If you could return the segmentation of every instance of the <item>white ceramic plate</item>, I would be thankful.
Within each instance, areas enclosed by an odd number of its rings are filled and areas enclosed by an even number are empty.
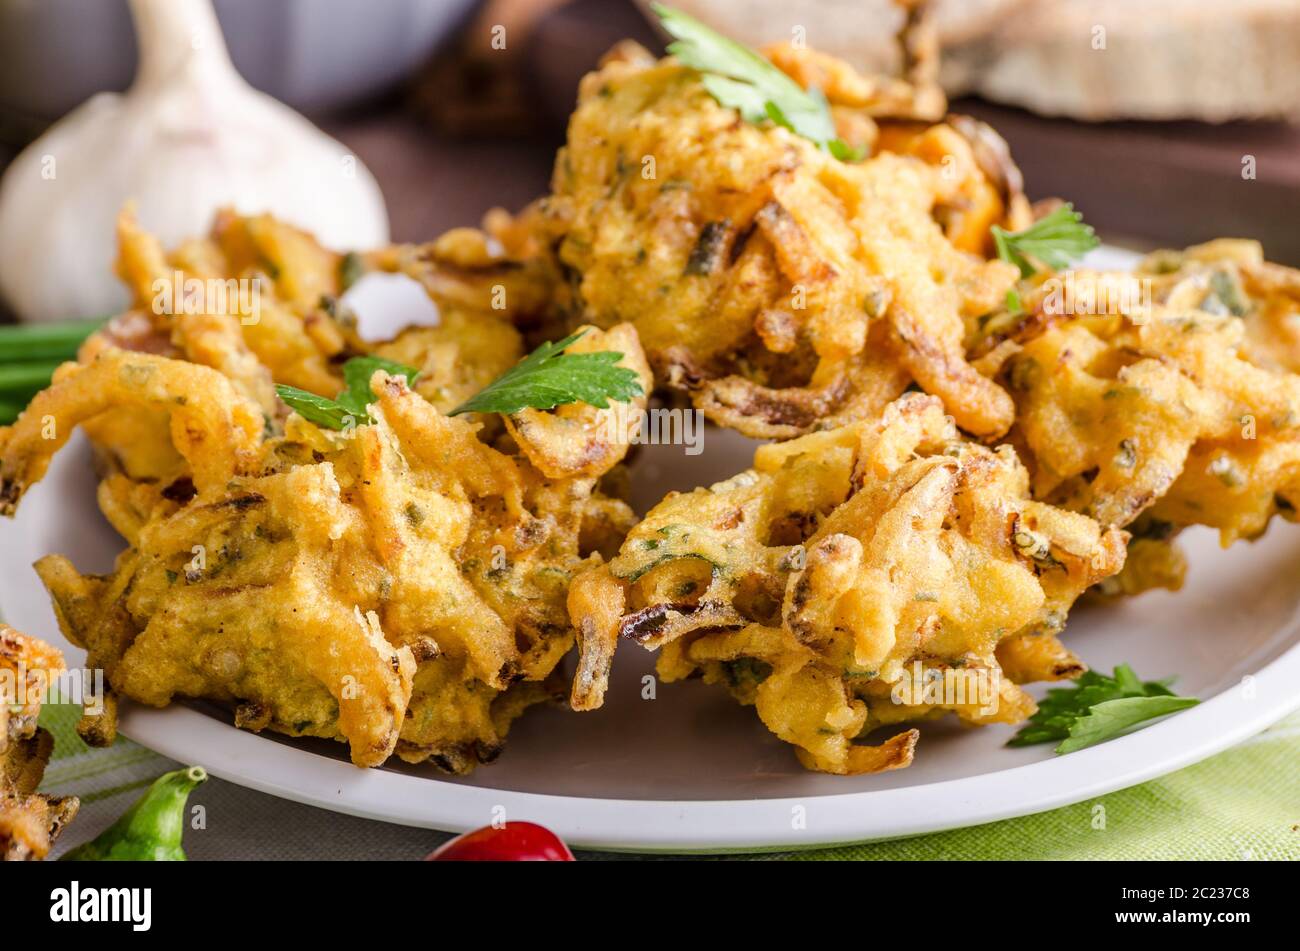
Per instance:
[[[1072,614],[1066,640],[1091,665],[1104,670],[1124,661],[1148,678],[1178,675],[1178,689],[1206,702],[1134,734],[1062,758],[1046,747],[1007,749],[1011,727],[963,728],[951,722],[926,723],[913,767],[872,777],[834,777],[802,771],[790,750],[720,690],[695,682],[657,686],[654,699],[643,699],[643,679],[654,658],[632,644],[620,649],[606,706],[600,712],[579,715],[556,709],[533,710],[515,726],[503,757],[468,778],[450,780],[423,766],[360,771],[348,763],[343,745],[239,732],[219,709],[181,703],[161,711],[126,705],[121,722],[123,734],[174,759],[202,764],[217,776],[276,795],[347,813],[416,826],[457,831],[484,825],[501,815],[542,822],[576,846],[613,849],[714,850],[809,846],[905,836],[1022,815],[1076,802],[1175,770],[1226,748],[1300,707],[1300,635],[1300,528],[1278,523],[1262,540],[1222,552],[1211,532],[1190,531],[1182,539],[1192,564],[1186,588],[1176,595],[1158,591],[1105,608],[1081,606]],[[81,570],[106,570],[122,544],[96,510],[88,447],[78,435],[24,501],[15,522],[0,523],[0,609],[14,626],[63,645],[71,663],[80,663],[81,652],[64,644],[31,563],[49,551],[69,555]],[[729,433],[709,429],[704,454],[688,459],[679,447],[650,448],[635,469],[635,496],[644,507],[670,489],[714,482],[748,466],[753,445]]]

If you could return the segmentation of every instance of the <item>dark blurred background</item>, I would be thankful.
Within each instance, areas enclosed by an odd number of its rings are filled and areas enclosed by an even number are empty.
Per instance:
[[[947,86],[958,93],[951,108],[989,120],[1009,140],[1033,198],[1058,195],[1070,198],[1107,239],[1135,247],[1188,244],[1222,235],[1259,237],[1272,259],[1300,265],[1300,128],[1282,118],[1300,72],[1300,47],[1300,4],[1290,0],[1178,0],[1219,20],[1162,21],[1162,32],[1150,33],[1148,5],[1171,10],[1168,0],[1102,0],[1093,26],[1052,9],[1068,0],[942,0]],[[629,36],[659,52],[664,44],[638,5],[628,0],[381,0],[215,0],[233,60],[248,80],[303,112],[355,151],[373,171],[386,197],[394,240],[425,240],[453,225],[473,224],[494,204],[516,209],[544,191],[579,79],[615,41]],[[0,0],[0,164],[64,112],[97,90],[126,88],[134,69],[134,41],[124,0]],[[680,5],[748,42],[784,40],[806,20],[807,41],[871,65],[889,31],[870,18],[871,1],[720,0]],[[1248,56],[1227,67],[1196,51],[1232,35],[1239,56],[1257,41],[1268,77],[1250,77]],[[1096,26],[1110,27],[1110,53],[1087,59],[1076,46],[1096,45]],[[1152,57],[1134,59],[1133,49],[1168,53],[1167,74],[1153,75]],[[1194,78],[1215,92],[1188,97]],[[1255,179],[1242,176],[1246,156],[1254,156]],[[1201,75],[1210,66],[1233,76]]]

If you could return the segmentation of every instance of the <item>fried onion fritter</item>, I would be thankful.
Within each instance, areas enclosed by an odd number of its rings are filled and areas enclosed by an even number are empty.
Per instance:
[[[0,861],[30,861],[44,859],[63,830],[73,819],[80,808],[80,800],[73,796],[56,797],[36,792],[53,750],[53,736],[46,730],[38,727],[29,735],[10,743],[0,754]]]
[[[64,827],[72,820],[81,805],[76,797],[53,797],[36,792],[53,749],[53,737],[48,731],[37,726],[41,706],[54,678],[65,671],[62,652],[38,639],[27,636],[0,623],[0,861],[38,860],[44,858]]]
[[[61,651],[40,640],[25,635],[0,622],[0,753],[4,752],[10,743],[31,737],[35,731],[43,699],[52,681],[66,669]]]
[[[1165,249],[1148,255],[1136,270],[1156,283],[1159,295],[1173,306],[1191,307],[1220,315],[1229,314],[1241,318],[1247,327],[1242,349],[1253,365],[1300,374],[1300,270],[1265,261],[1260,242],[1242,239],[1219,239],[1178,251]]]
[[[884,90],[821,54],[788,47],[772,51],[773,62],[800,82],[821,82],[843,136],[872,152],[862,163],[842,162],[784,127],[749,123],[714,101],[695,70],[623,46],[584,80],[543,212],[567,280],[559,289],[572,320],[606,326],[625,320],[635,325],[661,383],[686,394],[714,421],[760,438],[785,438],[877,414],[912,382],[943,398],[963,430],[993,439],[1011,427],[1014,407],[1007,393],[967,364],[962,341],[977,318],[1000,305],[1018,273],[1007,261],[988,260],[990,224],[1027,225],[1030,214],[1006,148],[992,131],[968,118],[942,122],[942,95],[903,95],[897,83]]]
[[[163,479],[145,481],[117,473],[106,497],[130,494],[128,546],[108,576],[82,575],[62,556],[49,555],[37,564],[67,638],[88,650],[88,665],[103,668],[114,692],[157,707],[183,696],[231,703],[237,726],[347,741],[356,765],[377,766],[393,754],[461,773],[497,755],[510,721],[529,705],[556,695],[555,668],[575,639],[565,608],[569,579],[588,562],[582,539],[598,533],[588,523],[631,525],[631,511],[596,492],[598,475],[562,465],[554,479],[537,470],[526,453],[506,454],[480,440],[475,423],[443,415],[400,377],[373,376],[372,424],[334,433],[289,415],[282,435],[266,431],[258,403],[214,368],[163,357],[105,347],[88,365],[68,364],[12,428],[0,429],[0,501],[8,514],[75,428],[106,413],[157,413],[176,460]],[[645,365],[631,328],[593,331],[593,343],[615,336],[633,366]],[[602,456],[612,467],[627,449]]]
[[[536,248],[525,213],[519,222],[500,213],[487,216],[492,232],[459,228],[424,246],[398,245],[361,255],[341,255],[323,248],[309,235],[267,215],[243,216],[221,211],[208,238],[189,240],[169,252],[138,226],[129,208],[118,218],[119,273],[132,292],[132,308],[89,341],[81,354],[86,361],[109,345],[184,359],[220,370],[271,419],[284,411],[275,399],[274,384],[285,384],[333,398],[343,386],[341,366],[350,356],[371,353],[411,365],[422,372],[417,390],[444,412],[466,400],[525,354],[520,327],[537,326],[549,304],[551,266]],[[358,336],[354,318],[338,297],[367,270],[401,273],[422,285],[439,309],[437,325],[407,328],[391,341],[369,342]]]
[[[889,406],[881,417],[758,449],[753,469],[712,487],[666,497],[629,534],[617,558],[577,577],[568,598],[581,646],[573,703],[580,709],[599,705],[612,648],[620,636],[659,651],[658,675],[670,681],[697,674],[728,688],[741,703],[753,704],[768,729],[796,747],[804,766],[833,773],[871,772],[908,765],[917,734],[906,730],[878,747],[856,742],[875,728],[953,712],[967,723],[1020,722],[1036,708],[1016,683],[1076,676],[1084,667],[1057,639],[1070,606],[1086,588],[1116,573],[1123,564],[1125,533],[1030,498],[1028,474],[1009,446],[994,450],[963,440],[937,397],[910,393]],[[926,685],[970,676],[985,683],[989,695],[929,698]]]
[[[1274,514],[1293,520],[1300,497],[1300,376],[1290,371],[1288,345],[1277,336],[1286,314],[1300,315],[1300,304],[1291,294],[1300,282],[1277,279],[1289,270],[1263,263],[1257,244],[1219,241],[1180,253],[1162,252],[1149,258],[1134,275],[1077,270],[1047,278],[1023,297],[1025,310],[1013,327],[989,336],[976,363],[1005,382],[1017,403],[1017,422],[1012,438],[1033,470],[1034,496],[1093,517],[1105,525],[1125,527],[1147,512],[1164,543],[1181,527],[1199,523],[1218,529],[1223,544],[1260,535]]]

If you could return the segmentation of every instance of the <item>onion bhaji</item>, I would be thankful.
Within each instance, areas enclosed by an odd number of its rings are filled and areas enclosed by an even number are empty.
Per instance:
[[[120,215],[118,272],[131,290],[135,303],[82,346],[81,361],[90,363],[102,350],[115,348],[175,358],[216,369],[259,409],[268,432],[281,425],[288,411],[275,395],[275,384],[286,384],[332,398],[344,387],[342,365],[351,357],[370,353],[418,369],[417,391],[444,412],[458,405],[523,357],[523,339],[513,322],[540,308],[538,268],[513,260],[513,253],[535,260],[526,247],[528,230],[502,212],[487,215],[488,232],[459,228],[424,246],[393,246],[362,256],[337,254],[321,247],[311,236],[267,215],[244,217],[221,212],[208,238],[188,241],[169,252],[138,226],[129,210]],[[83,424],[102,454],[101,507],[126,538],[140,518],[132,499],[154,483],[173,484],[184,463],[170,436],[167,408],[108,408]],[[408,328],[388,342],[363,342],[338,296],[367,269],[403,273],[420,283],[438,306],[439,324]],[[488,420],[493,434],[501,428]]]
[[[554,424],[533,419],[540,433],[508,453],[482,442],[475,423],[445,415],[398,377],[379,372],[372,378],[372,423],[344,433],[320,429],[294,414],[268,430],[260,404],[238,384],[212,367],[105,346],[86,364],[66,364],[13,427],[0,430],[0,512],[9,514],[77,425],[91,424],[109,412],[162,421],[154,440],[170,442],[171,460],[145,475],[113,472],[100,487],[101,505],[129,542],[109,576],[82,575],[63,556],[49,555],[37,564],[67,638],[88,650],[90,666],[103,668],[113,691],[158,707],[179,696],[231,702],[238,726],[343,740],[357,765],[376,766],[392,755],[462,773],[497,756],[510,722],[529,705],[556,695],[556,666],[575,641],[565,608],[569,581],[595,549],[611,550],[634,520],[628,507],[595,491],[600,465],[613,466],[628,445],[605,446],[610,431],[594,410]],[[649,376],[630,327],[589,333],[589,346],[615,339],[649,390]],[[549,454],[551,424],[565,429],[564,453]],[[100,451],[119,458],[129,449],[110,440]]]
[[[53,679],[65,670],[61,652],[51,646],[0,623],[0,861],[38,860],[45,857],[64,827],[76,816],[80,803],[76,797],[55,797],[36,792],[53,749],[53,736],[37,724],[42,701]]]
[[[1178,252],[1156,252],[1130,274],[1078,270],[1042,278],[1022,297],[1024,312],[991,316],[991,331],[975,346],[975,364],[1005,385],[1016,401],[1017,420],[1011,437],[1032,471],[1034,497],[1092,516],[1104,525],[1131,528],[1134,538],[1131,565],[1110,586],[1131,594],[1154,586],[1178,588],[1185,565],[1169,544],[1178,530],[1195,523],[1218,529],[1223,545],[1262,534],[1274,514],[1294,521],[1300,498],[1300,383],[1291,333],[1300,315],[1300,272],[1264,262],[1258,243],[1224,239]]]
[[[1036,709],[1017,683],[1077,676],[1085,667],[1057,639],[1069,607],[1086,588],[1118,571],[1124,559],[1124,532],[1100,527],[1092,518],[1031,500],[1029,476],[1009,445],[993,450],[963,439],[938,398],[913,392],[890,404],[879,418],[759,448],[753,469],[709,488],[668,496],[630,532],[617,557],[578,576],[567,599],[579,636],[580,664],[572,699],[578,709],[599,706],[614,645],[622,637],[659,651],[658,672],[669,682],[696,674],[728,688],[741,703],[754,705],[767,728],[796,748],[804,766],[833,773],[863,773],[908,766],[918,733],[906,729],[877,747],[856,741],[875,729],[952,712],[968,723],[1020,722]],[[983,678],[990,695],[925,698],[924,684],[949,677]]]
[[[268,215],[240,216],[228,211],[219,214],[209,237],[187,241],[167,253],[155,237],[140,229],[129,210],[120,216],[118,272],[133,294],[133,307],[87,343],[86,357],[109,345],[180,358],[220,370],[271,417],[284,412],[275,399],[274,384],[286,384],[331,398],[343,388],[341,365],[350,357],[369,353],[410,365],[422,372],[416,390],[445,412],[472,396],[525,355],[520,329],[536,325],[549,307],[552,281],[547,257],[535,251],[534,227],[496,210],[485,218],[485,231],[458,227],[426,245],[397,245],[366,253],[341,255],[323,248],[311,236]],[[391,341],[372,343],[358,337],[355,319],[338,297],[361,276],[371,270],[403,274],[422,285],[439,309],[438,325],[407,328]]]
[[[797,81],[823,90],[842,138],[870,154],[862,162],[844,162],[777,124],[755,125],[714,101],[695,70],[624,43],[584,80],[541,215],[558,249],[561,305],[576,322],[635,324],[660,383],[688,395],[712,420],[755,437],[784,438],[877,414],[913,382],[943,398],[962,429],[981,437],[1000,437],[1011,425],[1014,407],[1006,392],[968,365],[962,342],[976,318],[998,307],[1017,278],[1017,268],[992,256],[989,226],[1024,227],[1032,218],[1005,144],[991,129],[968,117],[943,117],[946,105],[938,87],[895,79],[868,79],[826,55],[785,45],[768,51],[771,61]]]
[[[44,859],[61,833],[77,814],[81,802],[76,796],[54,796],[37,792],[53,750],[53,737],[46,729],[38,728],[29,736],[12,741],[0,755],[0,861],[27,861]]]
[[[27,636],[0,622],[0,753],[4,752],[10,743],[31,736],[36,729],[43,698],[50,683],[66,669],[61,651],[40,640]]]

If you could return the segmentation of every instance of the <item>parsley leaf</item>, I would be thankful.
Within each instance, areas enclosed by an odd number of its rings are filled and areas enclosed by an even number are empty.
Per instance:
[[[369,424],[373,422],[367,411],[368,404],[374,401],[369,382],[375,371],[381,369],[394,376],[404,376],[409,384],[413,384],[419,375],[416,369],[378,357],[364,356],[349,359],[343,366],[344,388],[335,399],[326,398],[292,386],[278,385],[276,391],[281,400],[305,419],[323,428],[342,430],[350,426]]]
[[[991,228],[998,256],[1018,266],[1022,277],[1032,276],[1037,270],[1030,258],[1042,263],[1054,270],[1062,269],[1100,244],[1093,228],[1083,222],[1081,214],[1075,211],[1071,203],[1066,203],[1030,226],[1018,232],[1009,232],[996,225]]]
[[[787,75],[755,51],[716,32],[690,16],[660,3],[651,6],[663,27],[675,40],[666,49],[685,65],[699,71],[704,88],[724,107],[737,109],[745,120],[754,123],[768,120],[812,141],[842,161],[857,161],[863,152],[851,148],[837,137],[828,102],[820,90],[805,90]]]
[[[633,369],[616,366],[624,355],[618,352],[606,351],[570,354],[563,352],[584,334],[578,333],[558,342],[546,342],[466,402],[452,410],[448,415],[475,412],[515,413],[524,408],[549,409],[568,403],[584,402],[602,410],[608,406],[608,398],[624,403],[644,392],[637,374]]]
[[[556,343],[546,343],[448,415],[475,412],[513,413],[527,407],[546,409],[573,402],[585,402],[602,409],[607,407],[610,398],[624,403],[643,392],[636,370],[617,366],[624,354],[612,351],[572,354],[563,351],[581,337],[581,332]],[[369,384],[376,369],[404,378],[413,386],[419,374],[416,369],[372,355],[351,358],[343,365],[344,389],[334,398],[326,398],[292,386],[277,385],[278,397],[305,419],[321,427],[335,430],[374,423],[366,407],[375,400]]]
[[[1056,750],[1058,754],[1072,752],[1111,738],[1143,722],[1196,705],[1200,701],[1195,698],[1176,696],[1170,688],[1170,680],[1142,682],[1127,663],[1115,667],[1113,677],[1093,671],[1085,672],[1071,687],[1050,689],[1027,724],[1008,742],[1009,746],[1024,746],[1060,740]]]
[[[281,384],[276,386],[276,393],[282,401],[306,420],[320,427],[335,430],[345,429],[350,421],[354,424],[369,420],[358,420],[355,414],[336,401],[295,387]]]
[[[345,387],[337,398],[338,402],[346,408],[367,419],[366,406],[374,401],[374,396],[370,388],[370,381],[376,370],[382,370],[392,376],[404,376],[409,386],[414,384],[420,373],[415,369],[396,362],[373,356],[361,356],[349,359],[343,366]]]
[[[1119,735],[1137,724],[1191,707],[1199,703],[1197,698],[1173,696],[1145,696],[1123,698],[1104,702],[1091,708],[1088,714],[1075,721],[1071,728],[1069,737],[1056,747],[1056,752],[1062,754],[1079,750]]]

